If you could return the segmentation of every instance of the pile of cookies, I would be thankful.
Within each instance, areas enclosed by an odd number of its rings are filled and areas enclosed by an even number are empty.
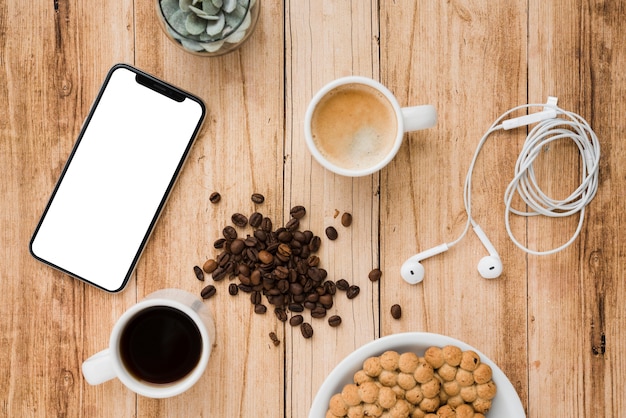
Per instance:
[[[481,362],[479,356],[473,350],[464,351],[453,345],[442,347],[431,347],[426,350],[423,357],[411,352],[401,353],[388,351],[377,357],[370,357],[364,361],[363,368],[354,374],[354,383],[345,385],[342,391],[332,396],[325,418],[355,417],[408,418],[484,418],[496,393],[496,386],[492,379],[492,370],[488,365]]]

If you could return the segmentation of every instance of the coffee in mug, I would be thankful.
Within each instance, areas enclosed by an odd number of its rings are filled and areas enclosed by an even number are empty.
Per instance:
[[[189,316],[183,312],[170,306],[151,306],[137,313],[129,320],[121,334],[119,346],[121,360],[128,371],[136,378],[150,383],[163,384],[177,381],[185,377],[197,366],[202,354],[202,338],[199,328]]]
[[[108,348],[92,356],[82,364],[83,375],[89,384],[96,385],[117,377],[130,389],[141,395],[154,398],[164,398],[177,395],[185,391],[195,384],[203,374],[207,365],[214,340],[215,331],[212,318],[203,302],[191,293],[177,289],[164,289],[153,293],[127,310],[118,320],[112,330]]]
[[[392,151],[397,134],[398,127],[394,107],[384,94],[372,87],[361,83],[351,83],[338,86],[331,90],[322,97],[313,111],[311,122],[311,135],[315,144],[321,155],[334,165],[351,170],[361,170],[374,166]]]
[[[398,152],[406,132],[424,129],[434,126],[437,118],[436,110],[430,105],[417,106],[401,108],[392,93],[379,82],[365,77],[349,76],[332,81],[317,92],[309,104],[305,117],[305,140],[309,149],[316,160],[326,168],[338,174],[355,177],[367,175],[376,172],[388,164]]]

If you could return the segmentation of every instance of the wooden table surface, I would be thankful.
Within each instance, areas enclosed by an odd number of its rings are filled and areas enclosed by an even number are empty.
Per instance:
[[[623,417],[626,410],[626,311],[624,190],[626,186],[626,47],[624,35],[626,8],[622,1],[551,1],[383,0],[361,1],[263,0],[259,25],[250,40],[236,52],[216,58],[196,57],[177,48],[161,33],[151,1],[122,0],[87,2],[64,0],[25,2],[0,0],[0,163],[4,170],[0,180],[0,416],[117,417],[305,417],[324,378],[340,360],[361,345],[382,336],[405,331],[426,331],[453,336],[478,348],[498,364],[514,384],[529,417]],[[33,260],[27,244],[107,70],[117,62],[127,62],[200,96],[207,104],[209,115],[131,282],[121,294],[109,294],[76,281]],[[234,212],[251,213],[256,208],[279,224],[286,221],[294,204],[308,208],[301,225],[322,236],[326,226],[336,226],[340,237],[334,242],[324,239],[318,254],[330,280],[344,279],[361,287],[361,294],[351,301],[339,294],[331,311],[342,316],[343,325],[331,329],[323,319],[312,319],[315,335],[309,340],[271,314],[256,315],[247,296],[229,297],[226,282],[217,283],[218,294],[207,302],[217,324],[217,342],[205,375],[189,392],[168,400],[152,400],[134,395],[116,380],[92,388],[84,380],[79,367],[86,358],[105,347],[113,323],[131,305],[158,288],[177,287],[199,294],[203,284],[195,279],[192,267],[217,254],[213,244]],[[474,171],[473,214],[497,248],[504,264],[504,275],[491,281],[480,278],[475,267],[486,251],[472,232],[452,250],[424,262],[426,277],[422,285],[410,286],[400,278],[399,269],[406,257],[456,238],[464,226],[463,181],[477,143],[498,115],[519,104],[544,103],[548,95],[558,96],[560,107],[580,114],[594,127],[602,147],[598,194],[587,208],[582,233],[570,247],[554,256],[529,256],[512,244],[505,231],[503,195],[526,135],[525,129],[496,134],[487,141]],[[311,158],[303,139],[303,114],[312,95],[331,79],[352,74],[373,77],[389,87],[402,105],[435,104],[440,118],[435,128],[408,135],[396,159],[378,174],[354,179],[332,175]],[[535,168],[545,191],[562,199],[579,184],[580,159],[572,143],[562,142],[546,147]],[[545,249],[562,244],[576,228],[575,216],[566,219],[512,218],[515,235],[531,248]],[[353,226],[342,228],[337,213],[352,212]],[[380,282],[369,282],[368,273],[377,266],[384,272]],[[389,307],[397,302],[403,309],[402,319],[392,319]],[[256,207],[249,198],[254,191],[266,195],[265,203]],[[216,206],[208,201],[214,190],[223,196]],[[282,344],[274,346],[267,335],[274,330]]]

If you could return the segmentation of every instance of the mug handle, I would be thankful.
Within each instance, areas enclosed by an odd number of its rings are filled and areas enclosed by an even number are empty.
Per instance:
[[[103,383],[116,377],[116,374],[113,365],[112,357],[109,349],[106,349],[95,354],[83,362],[82,367],[82,371],[86,381],[91,385],[97,385]]]
[[[404,130],[405,133],[429,128],[434,126],[437,121],[437,113],[435,107],[431,105],[422,105],[420,106],[407,107],[401,108]]]

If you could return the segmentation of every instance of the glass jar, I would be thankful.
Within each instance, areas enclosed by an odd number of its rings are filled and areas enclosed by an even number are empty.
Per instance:
[[[256,25],[260,9],[259,0],[156,0],[157,14],[162,28],[169,38],[186,51],[203,56],[217,56],[233,51],[242,45],[252,33]]]

